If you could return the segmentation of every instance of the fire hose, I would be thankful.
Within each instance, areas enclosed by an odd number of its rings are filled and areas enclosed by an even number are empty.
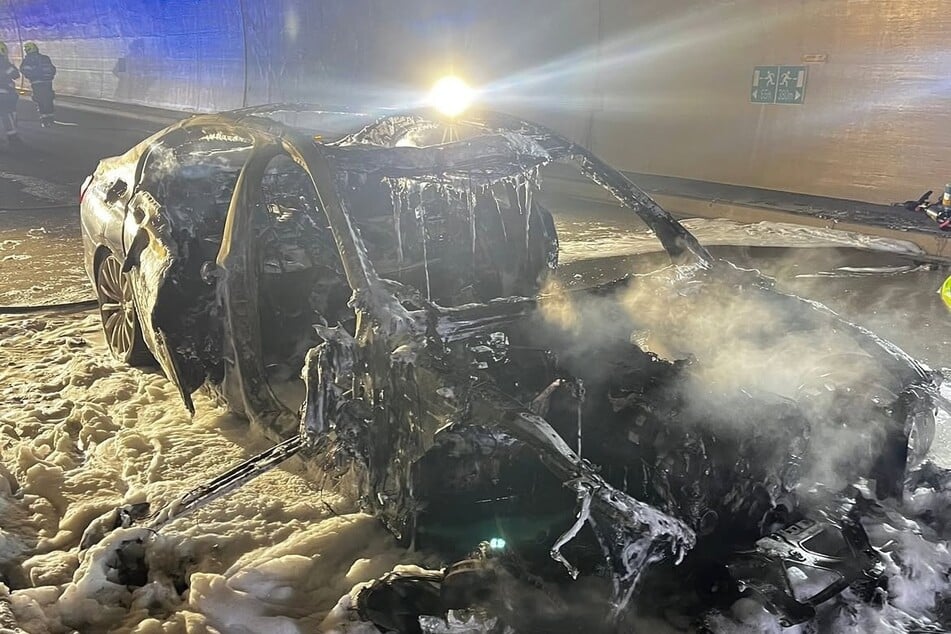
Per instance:
[[[13,306],[0,306],[0,315],[5,314],[28,314],[46,312],[56,312],[66,314],[86,311],[98,308],[98,301],[94,299],[52,304],[27,305]]]

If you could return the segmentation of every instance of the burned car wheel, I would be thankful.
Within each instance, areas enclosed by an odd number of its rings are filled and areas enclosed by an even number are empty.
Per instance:
[[[96,286],[101,320],[106,342],[114,358],[134,366],[150,365],[155,362],[142,337],[140,324],[136,312],[131,280],[121,269],[121,263],[113,256],[109,254],[98,268],[96,276]]]
[[[914,408],[908,418],[910,426],[908,444],[908,468],[912,468],[921,464],[927,456],[933,443],[936,431],[936,424],[934,411],[929,407],[920,405]]]

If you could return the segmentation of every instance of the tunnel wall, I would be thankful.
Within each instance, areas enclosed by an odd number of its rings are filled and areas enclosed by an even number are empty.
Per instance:
[[[55,87],[60,94],[201,111],[219,110],[278,100],[308,100],[334,104],[410,106],[437,75],[452,69],[484,87],[489,105],[539,119],[589,146],[621,169],[781,190],[881,202],[904,200],[951,180],[951,161],[943,145],[950,123],[951,14],[943,0],[668,0],[662,3],[625,0],[577,0],[568,4],[541,0],[406,0],[5,0],[0,0],[0,36],[9,44],[16,63],[23,41],[35,40],[60,68]],[[803,65],[809,69],[802,105],[753,104],[750,99],[753,68],[762,65]]]

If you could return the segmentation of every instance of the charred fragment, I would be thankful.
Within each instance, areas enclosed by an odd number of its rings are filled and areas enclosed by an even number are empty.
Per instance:
[[[115,252],[132,283],[142,336],[191,409],[190,394],[204,383],[236,409],[285,442],[197,489],[152,519],[159,524],[225,493],[306,447],[330,485],[351,491],[402,540],[436,550],[451,561],[496,534],[531,572],[512,576],[562,588],[578,576],[608,579],[612,618],[620,619],[654,563],[683,563],[693,571],[726,566],[739,551],[750,553],[788,535],[850,484],[868,478],[880,496],[901,496],[907,463],[921,459],[933,436],[936,377],[901,351],[815,304],[775,292],[761,276],[713,259],[692,235],[632,182],[584,149],[535,124],[492,113],[446,125],[420,112],[389,116],[328,144],[315,139],[321,128],[288,127],[275,120],[282,114],[319,119],[329,111],[297,104],[187,119],[98,170],[95,178],[107,182],[114,171],[145,174],[125,203],[125,242],[100,247]],[[672,266],[582,291],[563,291],[557,283],[558,240],[552,216],[543,204],[545,166],[567,160],[652,229]],[[735,344],[782,357],[773,333],[820,338],[831,360],[847,357],[852,374],[840,381],[819,367],[766,384],[748,380],[764,359],[725,360],[704,332],[743,322],[748,301],[770,318],[736,333]],[[445,613],[449,575],[439,571],[408,580],[398,575],[377,586],[378,598],[410,603],[402,617]],[[760,562],[736,572],[791,623],[851,583],[833,582],[792,603],[770,583]],[[878,575],[874,559],[846,517],[827,517],[822,524],[837,527],[852,552],[841,554],[843,578]],[[819,483],[831,492],[824,500],[801,495]],[[83,214],[92,214],[104,200],[87,195]]]

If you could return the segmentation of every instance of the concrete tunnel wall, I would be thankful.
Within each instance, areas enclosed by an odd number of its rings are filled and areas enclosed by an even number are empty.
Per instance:
[[[591,0],[557,3],[546,0],[406,0],[0,0],[0,33],[18,62],[22,42],[35,40],[60,68],[55,87],[60,94],[208,112],[273,101],[300,99],[335,104],[407,105],[438,76],[451,68],[485,88],[489,105],[547,122],[624,170],[878,202],[903,200],[951,181],[951,159],[944,143],[951,125],[951,15],[944,0],[673,0],[662,2]],[[761,65],[803,65],[809,69],[802,105],[751,104],[752,69]]]

